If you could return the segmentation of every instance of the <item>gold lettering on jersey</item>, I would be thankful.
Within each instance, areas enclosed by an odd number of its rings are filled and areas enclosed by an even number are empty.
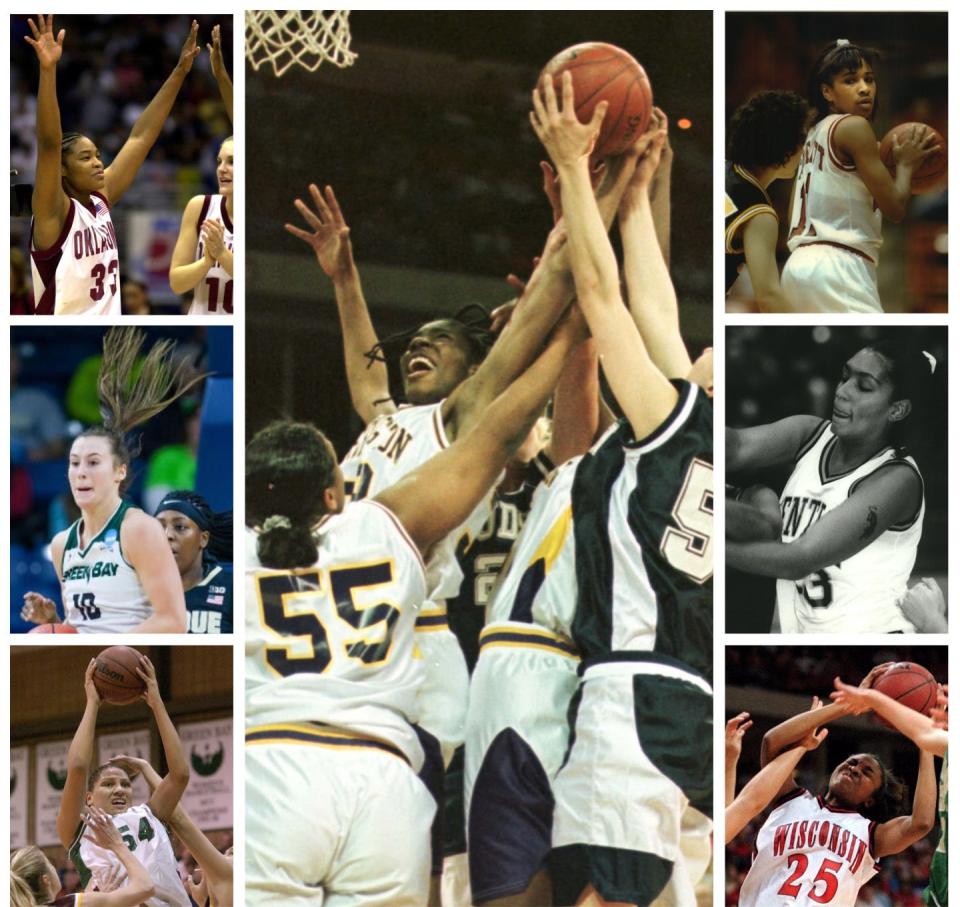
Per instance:
[[[87,256],[96,256],[107,250],[112,250],[117,248],[116,236],[112,222],[103,224],[99,224],[94,227],[86,227],[81,231],[75,232],[73,236],[73,252],[76,259],[81,259]]]
[[[110,562],[102,562],[98,561],[93,565],[76,565],[65,572],[63,579],[64,582],[71,580],[87,580],[102,577],[113,577],[117,575],[118,568],[118,564]]]
[[[360,458],[368,447],[373,447],[393,462],[397,463],[408,445],[414,439],[412,433],[395,421],[391,416],[377,420],[368,428],[348,455],[348,459]]]
[[[821,500],[803,497],[795,497],[787,496],[781,501],[782,525],[782,538],[787,539],[793,539],[805,533],[827,510],[827,505]]]
[[[845,861],[849,865],[851,873],[856,873],[860,867],[864,857],[868,852],[868,843],[852,832],[827,820],[803,820],[783,824],[774,829],[773,848],[773,856],[781,856],[790,851],[806,850],[820,848],[829,850]]]

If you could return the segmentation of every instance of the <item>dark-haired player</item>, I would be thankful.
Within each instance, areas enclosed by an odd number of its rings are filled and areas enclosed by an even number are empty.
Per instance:
[[[785,91],[765,91],[756,95],[736,110],[729,124],[725,170],[725,289],[729,294],[746,263],[746,273],[733,294],[749,298],[763,310],[775,311],[784,309],[776,254],[779,231],[779,219],[766,190],[773,180],[791,178],[795,175],[805,136],[809,107],[797,93]]]

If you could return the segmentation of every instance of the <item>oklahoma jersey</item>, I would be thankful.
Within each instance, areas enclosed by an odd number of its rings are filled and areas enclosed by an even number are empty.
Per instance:
[[[233,315],[233,278],[217,261],[195,288],[189,315]],[[204,255],[204,242],[200,231],[205,220],[212,220],[222,223],[224,228],[224,246],[229,250],[233,251],[233,225],[227,209],[227,199],[221,195],[205,195],[197,223],[197,232],[198,240],[195,260],[199,261]]]
[[[856,554],[836,564],[831,564],[801,580],[777,580],[777,603],[781,632],[913,632],[913,627],[903,616],[898,606],[913,567],[922,530],[925,506],[922,496],[920,506],[911,520],[892,526]],[[845,502],[861,482],[880,469],[894,464],[905,465],[919,473],[912,457],[900,457],[892,447],[884,448],[860,466],[843,474],[831,476],[828,472],[831,453],[837,443],[830,421],[825,421],[798,453],[796,465],[784,488],[780,500],[783,542],[793,542],[827,513]]]
[[[146,868],[155,887],[155,896],[144,902],[151,907],[190,907],[191,901],[187,897],[177,870],[177,860],[165,826],[153,813],[148,804],[140,804],[110,817],[127,847]],[[118,861],[113,853],[97,845],[85,837],[85,826],[81,825],[79,833],[68,853],[76,866],[83,888],[93,878],[102,891]],[[121,866],[120,885],[126,881],[126,872]]]
[[[792,205],[793,218],[787,245],[791,252],[806,244],[825,244],[845,248],[876,264],[882,240],[881,233],[882,214],[853,164],[844,162],[834,143],[835,129],[850,114],[831,114],[819,121],[810,131],[805,142],[795,184]]]
[[[153,615],[153,608],[148,600],[135,570],[124,558],[121,543],[121,526],[127,512],[133,505],[122,500],[117,509],[97,535],[83,548],[80,541],[82,520],[78,520],[69,528],[61,565],[61,582],[66,621],[80,633],[127,633]]]
[[[35,246],[31,224],[31,256],[36,315],[75,315],[84,314],[119,316],[121,312],[119,261],[117,239],[106,198],[95,191],[90,197],[90,208],[75,199],[70,199],[68,212],[61,234],[49,249],[39,251]]]
[[[797,789],[773,809],[757,834],[754,860],[740,891],[739,907],[770,907],[829,904],[833,907],[854,907],[860,888],[878,872],[878,867],[873,852],[875,823],[856,812],[827,806],[821,797],[816,797],[804,789]]]
[[[416,694],[423,670],[415,654],[414,631],[417,612],[426,596],[424,568],[419,552],[394,514],[374,501],[349,503],[343,512],[326,518],[317,532],[317,561],[313,566],[294,570],[272,570],[261,565],[256,552],[257,532],[247,531],[246,686],[247,740],[257,730],[295,723],[318,723],[370,738],[374,747],[379,740],[400,751],[417,771],[423,760],[422,749],[409,723],[416,719]]]

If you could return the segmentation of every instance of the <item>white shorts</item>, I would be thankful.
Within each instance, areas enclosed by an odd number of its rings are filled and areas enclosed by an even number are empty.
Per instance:
[[[417,692],[418,724],[439,741],[445,766],[449,765],[455,751],[464,741],[469,683],[469,674],[463,653],[457,638],[448,627],[445,608],[439,608],[433,603],[427,603],[417,619],[416,645],[424,666],[424,678]]]
[[[691,804],[706,818],[712,811],[712,690],[706,681],[675,660],[651,654],[630,653],[623,658],[592,665],[584,673],[574,727],[574,741],[567,760],[554,781],[553,868],[554,882],[561,900],[575,897],[590,882],[604,899],[648,906],[672,883],[673,870],[683,867],[676,879],[679,890],[689,890],[683,843],[685,814]],[[692,813],[687,818],[688,828],[702,843],[704,828]]]
[[[860,254],[836,246],[816,243],[799,246],[788,258],[781,277],[781,289],[791,312],[867,314],[883,313],[877,287],[876,266]]]
[[[430,869],[430,827],[436,807],[431,797],[405,760],[389,748],[371,747],[369,739],[352,746],[339,730],[327,743],[317,726],[286,726],[247,730],[246,765],[246,904],[324,907],[425,907],[428,898]]]

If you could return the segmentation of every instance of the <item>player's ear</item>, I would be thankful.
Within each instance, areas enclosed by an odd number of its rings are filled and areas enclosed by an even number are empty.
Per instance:
[[[205,549],[207,546],[209,541],[210,533],[209,531],[202,531],[200,534],[200,545],[201,549]]]
[[[897,422],[902,421],[907,418],[912,410],[912,405],[909,399],[895,401],[891,404],[888,417],[891,422]]]

